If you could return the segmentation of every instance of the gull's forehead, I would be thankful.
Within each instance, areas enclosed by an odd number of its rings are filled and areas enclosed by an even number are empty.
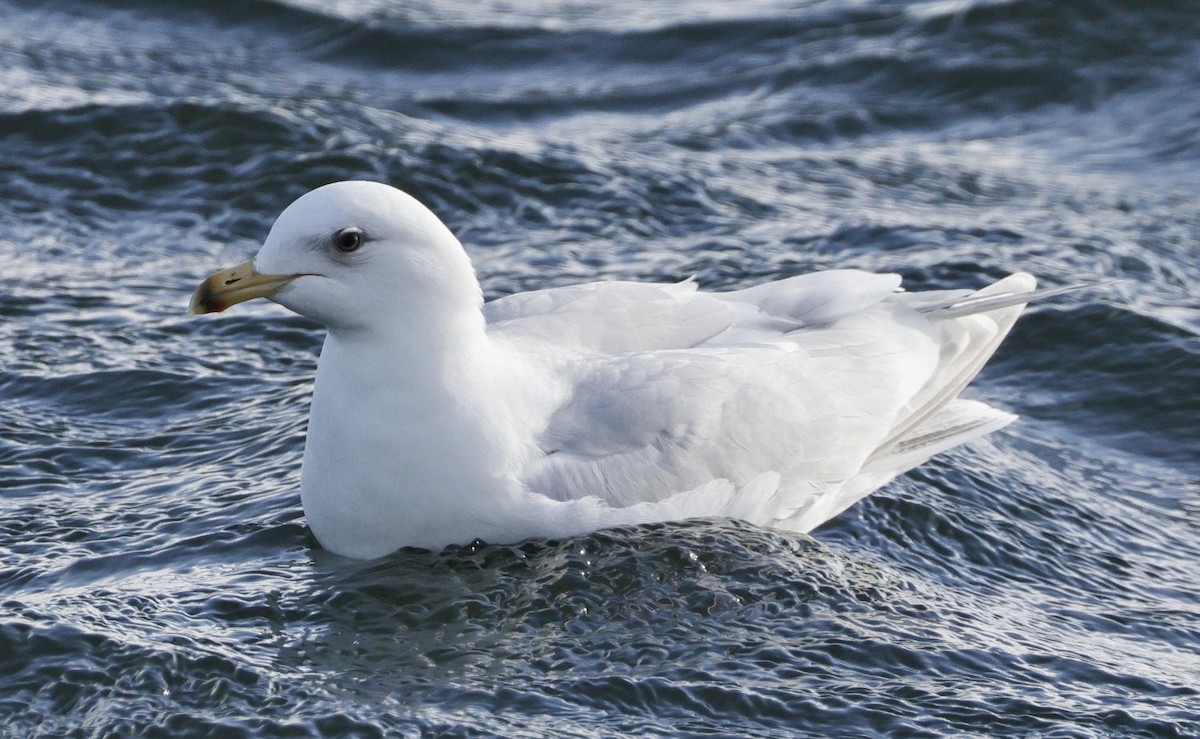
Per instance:
[[[458,241],[433,212],[402,191],[380,183],[349,181],[325,186],[302,196],[286,208],[273,225],[256,258],[261,271],[293,272],[302,268],[297,265],[314,253],[327,255],[333,239],[339,231],[349,228],[360,228],[373,245],[369,251],[371,255],[390,254],[402,260],[409,260],[416,254],[438,255],[431,259],[455,262],[466,258]]]
[[[361,217],[369,212],[363,205],[363,199],[352,197],[353,193],[346,190],[326,187],[305,194],[291,204],[280,214],[277,223],[288,228],[303,231],[323,230],[341,225],[349,225],[345,222]]]
[[[402,229],[407,221],[423,208],[415,200],[396,189],[380,183],[361,181],[349,181],[330,184],[307,193],[288,206],[278,218],[275,229],[292,236],[320,234],[354,226],[382,231]]]

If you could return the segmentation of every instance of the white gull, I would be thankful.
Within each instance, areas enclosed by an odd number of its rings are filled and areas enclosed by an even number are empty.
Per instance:
[[[265,297],[323,324],[328,331],[319,361],[301,475],[301,498],[309,525],[324,548],[351,557],[374,558],[406,546],[433,548],[480,539],[495,543],[578,534],[609,526],[721,515],[805,533],[887,482],[939,452],[1009,424],[1015,416],[958,396],[1005,337],[1036,287],[1032,276],[1016,273],[979,291],[902,292],[899,276],[842,270],[812,273],[727,293],[700,292],[694,283],[599,282],[516,294],[485,304],[472,264],[456,237],[422,203],[385,184],[356,181],[331,184],[300,197],[280,215],[255,259],[211,276],[192,295],[192,313],[216,312],[253,297]]]

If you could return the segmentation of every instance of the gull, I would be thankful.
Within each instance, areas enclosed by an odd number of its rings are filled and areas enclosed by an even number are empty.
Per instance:
[[[208,277],[191,296],[191,313],[212,313],[260,296],[319,322],[328,330],[318,363],[300,477],[301,501],[309,525],[323,548],[348,557],[374,559],[406,546],[433,549],[480,539],[493,543],[578,535],[606,527],[706,517],[730,517],[797,532],[808,532],[929,457],[1009,424],[1016,416],[959,395],[997,348],[1029,300],[1065,289],[1036,291],[1034,277],[1018,272],[979,290],[902,291],[898,275],[849,270],[821,271],[727,292],[701,292],[693,280],[664,284],[608,280],[515,294],[486,303],[471,261],[457,238],[430,210],[408,194],[382,183],[347,180],[312,190],[283,210],[254,259]]]

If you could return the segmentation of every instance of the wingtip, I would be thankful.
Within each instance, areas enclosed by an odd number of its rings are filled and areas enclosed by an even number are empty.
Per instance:
[[[1017,272],[986,287],[963,299],[921,308],[923,312],[943,318],[953,318],[996,310],[1043,300],[1084,289],[1102,287],[1120,280],[1103,280],[1077,283],[1053,288],[1038,288],[1036,278],[1026,272]]]

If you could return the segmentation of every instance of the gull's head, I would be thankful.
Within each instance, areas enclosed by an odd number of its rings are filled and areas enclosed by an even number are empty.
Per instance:
[[[328,185],[304,194],[280,214],[254,259],[210,276],[195,290],[188,310],[196,314],[218,312],[246,300],[261,296],[320,322],[332,330],[362,328],[381,312],[402,321],[406,312],[414,318],[455,305],[476,310],[483,299],[468,258],[456,238],[430,210],[406,193],[378,182],[348,181]]]

